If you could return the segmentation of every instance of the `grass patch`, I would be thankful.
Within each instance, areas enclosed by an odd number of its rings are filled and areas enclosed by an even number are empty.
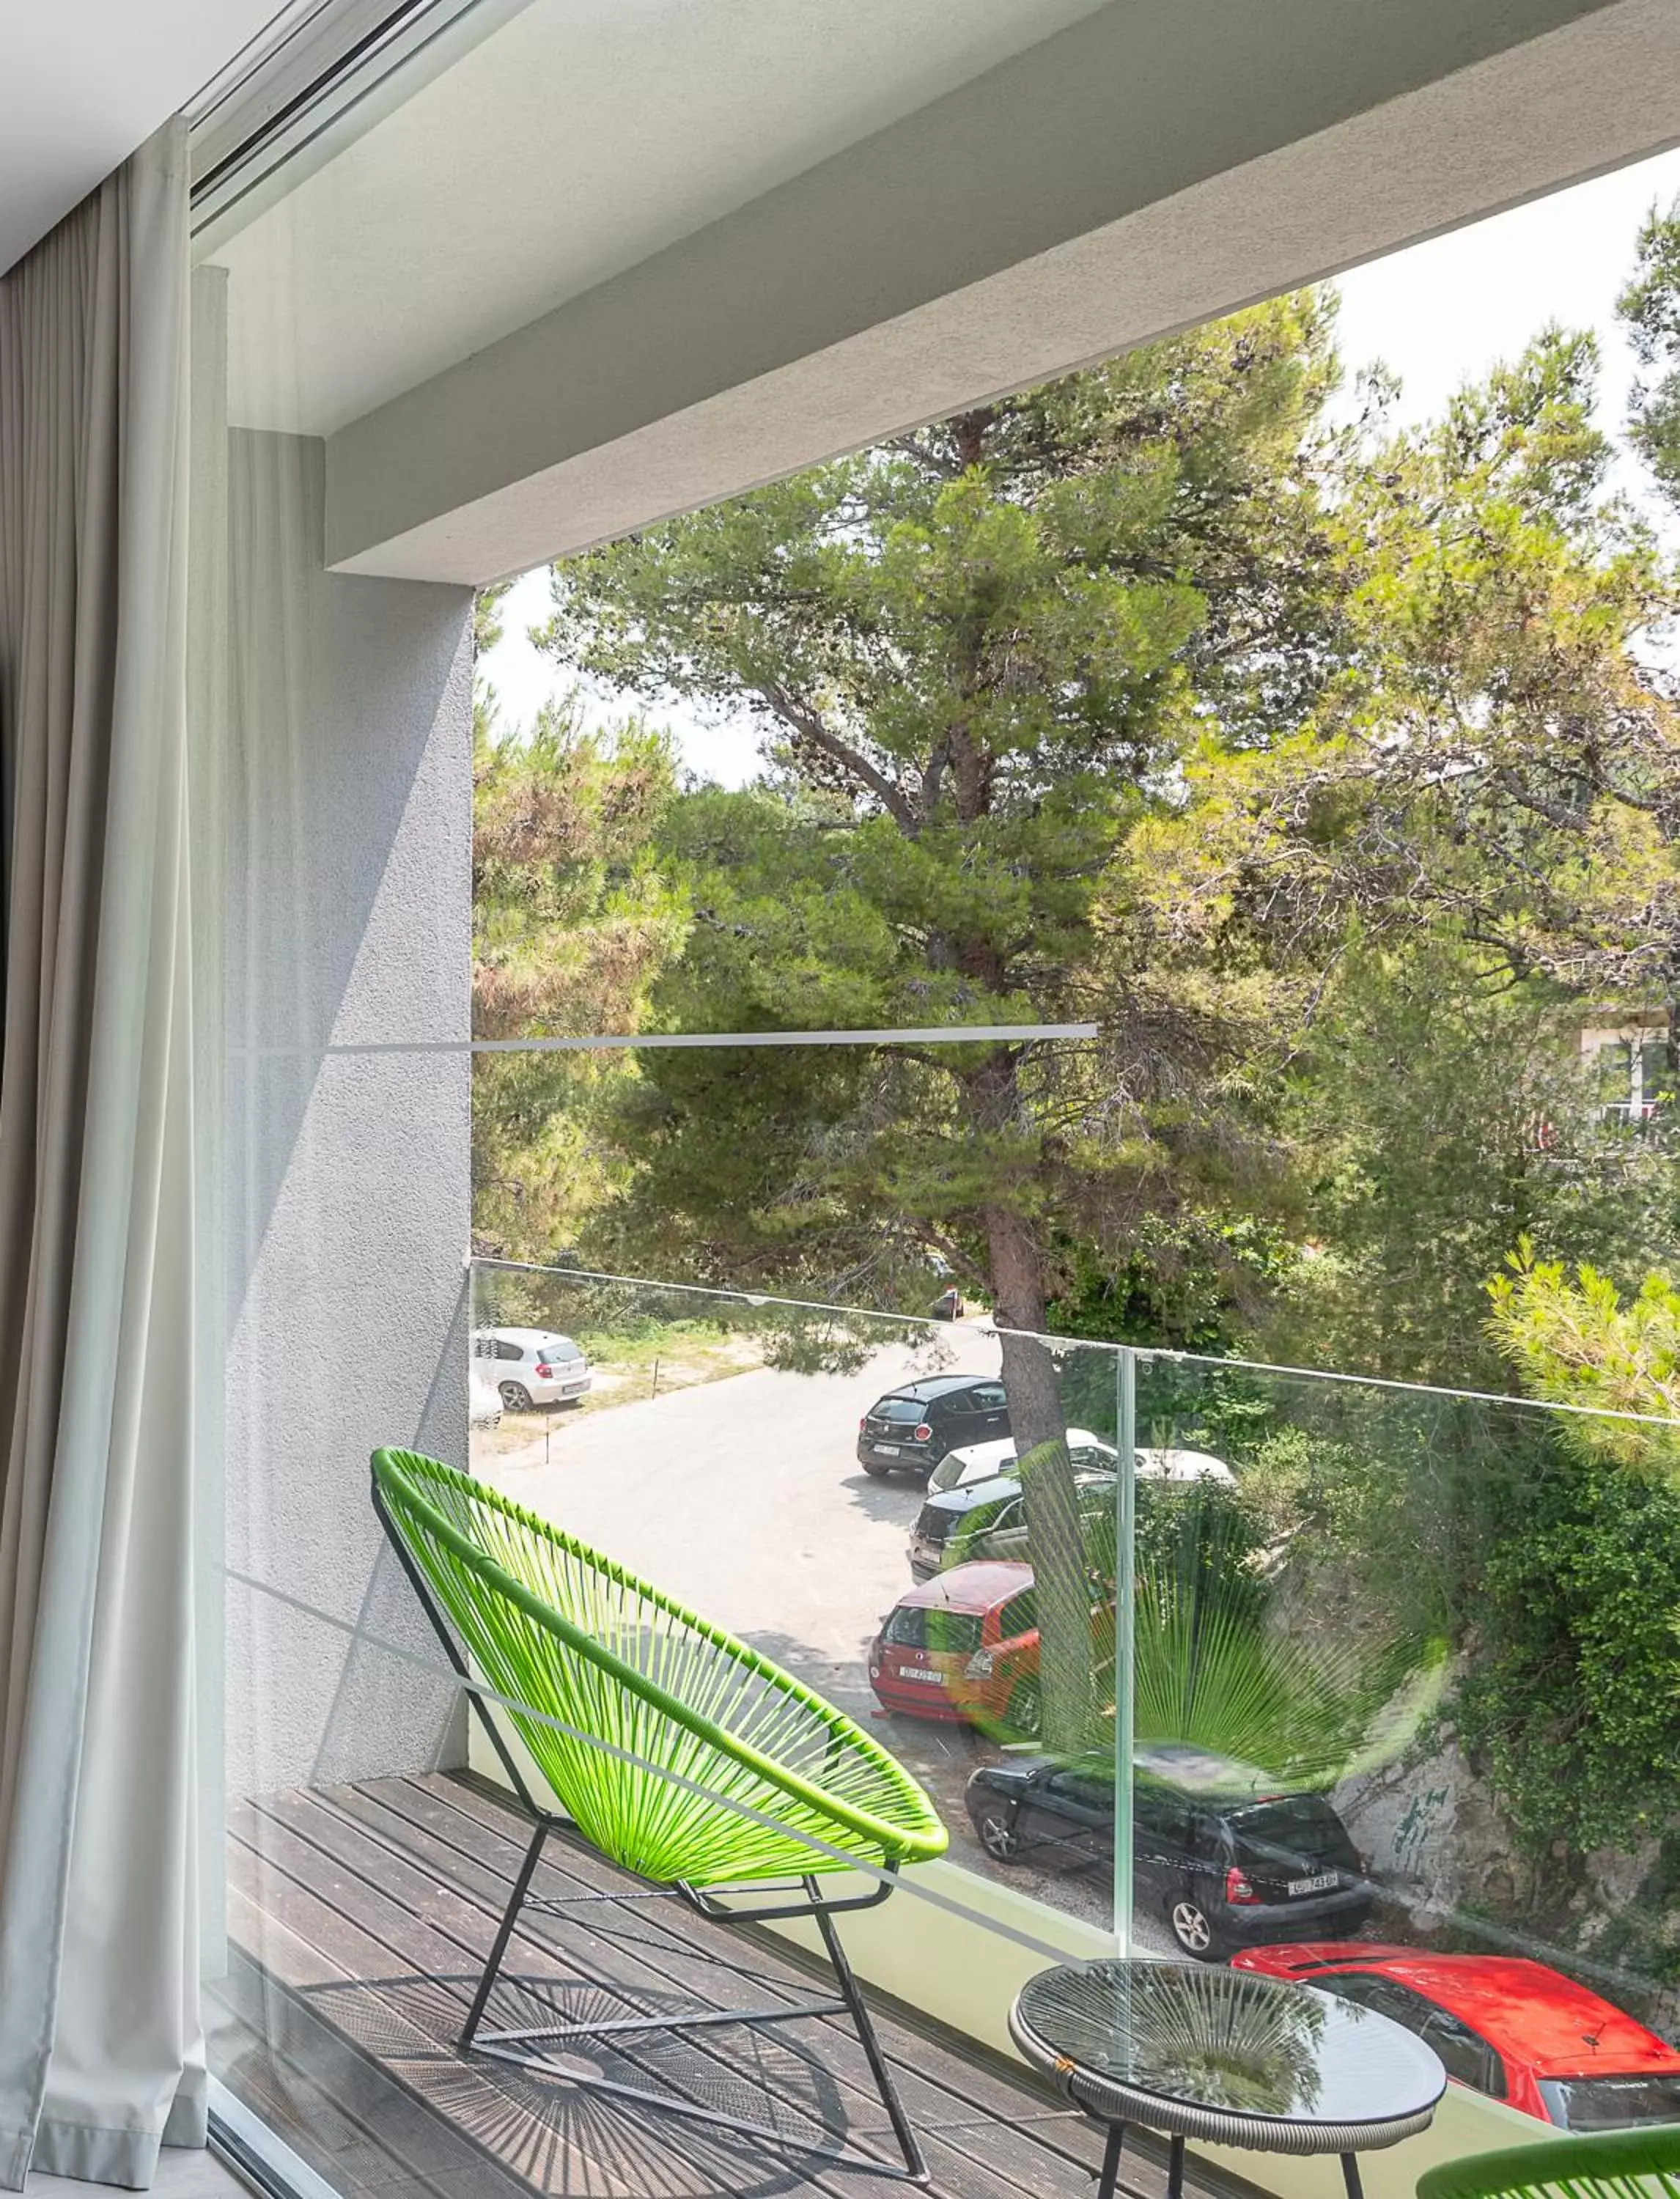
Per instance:
[[[499,1459],[541,1445],[549,1450],[560,1443],[569,1425],[590,1414],[750,1371],[764,1363],[761,1339],[703,1320],[680,1320],[662,1323],[641,1320],[625,1328],[572,1331],[589,1358],[593,1375],[591,1391],[580,1403],[504,1414],[497,1427],[472,1430],[472,1449],[475,1458]]]
[[[761,1366],[765,1354],[761,1339],[701,1321],[685,1321],[661,1325],[639,1325],[634,1333],[580,1337],[595,1373],[595,1382],[580,1410],[584,1412],[604,1409],[728,1377]]]

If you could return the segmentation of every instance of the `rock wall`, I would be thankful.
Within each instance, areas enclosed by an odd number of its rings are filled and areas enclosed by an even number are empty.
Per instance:
[[[1526,1858],[1514,1847],[1491,1793],[1465,1756],[1454,1726],[1445,1721],[1435,1726],[1423,1747],[1397,1764],[1341,1782],[1331,1797],[1404,1934],[1448,1947],[1525,1954],[1560,1968],[1670,2037],[1680,2036],[1680,1826],[1630,1852],[1605,1849],[1578,1856],[1560,1841],[1544,1858]]]

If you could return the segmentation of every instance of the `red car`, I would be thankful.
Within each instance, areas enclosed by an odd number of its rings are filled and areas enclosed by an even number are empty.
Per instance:
[[[1577,2133],[1680,2122],[1680,2051],[1625,2012],[1546,1965],[1526,1958],[1468,1954],[1437,1954],[1418,1948],[1345,1941],[1269,1945],[1245,1950],[1232,1957],[1233,1967],[1297,1980],[1391,2017],[1425,2039],[1437,2050],[1450,2078],[1544,2121]]]
[[[878,1700],[890,1710],[940,1720],[1004,1718],[1018,1688],[1037,1689],[1038,1641],[1033,1569],[1020,1562],[979,1561],[959,1566],[907,1590],[885,1618],[869,1650],[869,1678]],[[1028,1723],[1024,1706],[1017,1704],[1024,1726]]]

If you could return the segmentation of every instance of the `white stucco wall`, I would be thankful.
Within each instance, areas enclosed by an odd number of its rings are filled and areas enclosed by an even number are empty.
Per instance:
[[[223,1232],[227,1280],[225,1753],[230,1796],[459,1761],[464,1742],[455,1696],[351,1630],[437,1654],[369,1507],[369,1451],[379,1443],[412,1444],[464,1464],[470,1065],[467,1056],[342,1050],[470,1035],[471,597],[461,587],[329,577],[322,564],[323,446],[307,438],[235,435],[227,481],[230,652],[226,674],[226,1083]]]

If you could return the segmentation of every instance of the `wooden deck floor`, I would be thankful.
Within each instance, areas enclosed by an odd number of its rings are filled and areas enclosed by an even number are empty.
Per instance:
[[[525,1842],[522,1819],[497,1799],[466,1780],[435,1776],[293,1792],[238,1807],[230,1855],[230,1973],[213,2013],[213,2067],[347,2199],[400,2199],[403,2189],[441,2198],[691,2199],[811,2190],[837,2199],[884,2199],[890,2182],[829,2159],[837,2143],[891,2159],[891,2138],[855,2033],[839,2020],[816,2017],[756,2033],[732,2029],[647,2041],[598,2059],[602,2073],[771,2124],[790,2142],[784,2149],[460,2055],[454,2043]],[[520,1995],[560,1979],[604,2021],[698,1998],[720,2006],[810,1996],[811,1974],[766,1936],[715,1927],[674,1904],[612,1910],[591,1904],[559,1919],[528,1912],[488,2020],[518,2023]],[[944,2199],[1088,2199],[1101,2143],[1095,2127],[1004,2062],[889,2010],[880,2033]],[[620,1889],[628,1883],[595,1857],[551,1841],[534,1890],[550,1898]],[[1165,2175],[1152,2155],[1131,2160],[1127,2183],[1137,2199],[1161,2199]]]

